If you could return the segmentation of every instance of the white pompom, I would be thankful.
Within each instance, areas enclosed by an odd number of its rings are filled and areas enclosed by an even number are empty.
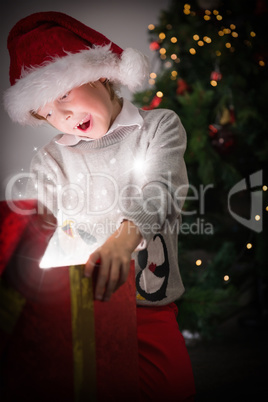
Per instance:
[[[132,48],[126,48],[122,54],[119,67],[119,71],[120,77],[119,79],[122,84],[127,86],[132,92],[136,89],[141,86],[145,79],[148,78],[149,72],[149,65],[148,58],[137,50]]]

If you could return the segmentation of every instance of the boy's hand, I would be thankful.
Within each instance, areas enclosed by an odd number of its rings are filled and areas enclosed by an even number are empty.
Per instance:
[[[95,298],[99,300],[108,301],[113,293],[124,283],[126,282],[128,275],[130,266],[131,256],[132,253],[141,241],[141,235],[136,226],[131,221],[125,221],[121,224],[120,228],[111,235],[104,244],[91,254],[85,266],[85,276],[92,276],[93,271],[97,264],[99,264],[97,276],[97,280],[95,292]]]

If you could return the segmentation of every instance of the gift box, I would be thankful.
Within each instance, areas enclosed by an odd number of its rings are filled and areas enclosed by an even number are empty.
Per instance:
[[[94,301],[94,278],[86,278],[83,273],[83,265],[45,269],[38,266],[55,228],[54,224],[44,216],[37,214],[36,201],[30,200],[9,203],[2,201],[0,205],[1,232],[0,237],[0,271],[1,275],[0,288],[0,308],[1,400],[6,401],[90,401],[95,402],[124,400],[131,401],[138,401],[138,354],[136,320],[135,275],[135,267],[132,261],[127,282],[116,291],[109,302]],[[22,213],[31,210],[30,214]]]

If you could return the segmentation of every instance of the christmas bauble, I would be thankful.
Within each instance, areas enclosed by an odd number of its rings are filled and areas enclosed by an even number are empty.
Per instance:
[[[225,154],[231,151],[234,146],[235,143],[234,134],[230,127],[231,126],[223,126],[214,124],[209,126],[209,135],[211,139],[211,143],[214,149],[221,154]]]

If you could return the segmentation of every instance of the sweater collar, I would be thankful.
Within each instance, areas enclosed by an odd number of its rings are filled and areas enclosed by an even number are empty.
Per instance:
[[[118,128],[125,127],[137,126],[141,128],[143,124],[143,119],[139,112],[138,108],[132,104],[129,100],[124,98],[123,101],[123,105],[121,110],[110,128],[104,136],[107,136],[117,130]],[[67,134],[63,134],[59,139],[55,141],[58,144],[64,146],[72,146],[77,145],[81,141],[85,142],[92,141],[96,141],[93,139]]]

